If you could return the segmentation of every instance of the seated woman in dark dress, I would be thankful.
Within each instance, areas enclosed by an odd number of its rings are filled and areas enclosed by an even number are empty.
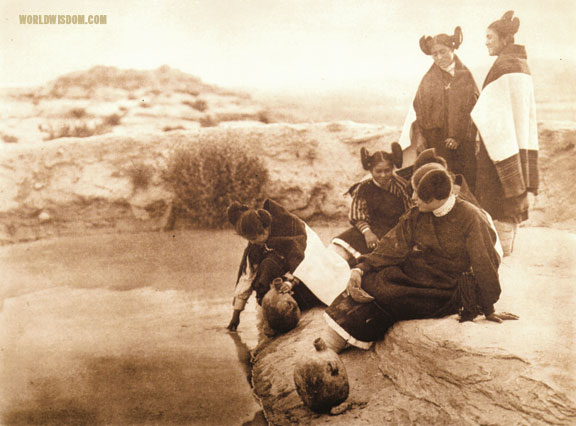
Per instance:
[[[397,224],[399,219],[412,206],[409,186],[409,182],[396,174],[395,169],[402,166],[402,151],[398,143],[392,143],[392,153],[378,151],[371,155],[365,148],[361,148],[361,159],[363,168],[371,173],[371,177],[353,185],[348,192],[353,197],[349,217],[352,227],[342,233],[332,240],[332,246],[352,267],[360,256],[374,249],[379,239]]]
[[[337,353],[349,345],[368,350],[374,340],[380,339],[395,322],[412,319],[436,318],[460,312],[461,321],[469,321],[483,313],[487,320],[498,322],[519,318],[512,314],[495,312],[494,307],[501,293],[498,270],[501,258],[496,248],[496,234],[486,214],[474,205],[453,195],[451,175],[440,164],[425,164],[413,173],[412,182],[416,207],[412,208],[389,233],[381,239],[373,252],[361,257],[358,265],[352,271],[346,290],[326,309],[325,316],[328,326],[324,340]]]

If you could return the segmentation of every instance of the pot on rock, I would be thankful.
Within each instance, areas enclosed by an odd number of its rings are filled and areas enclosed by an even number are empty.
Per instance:
[[[314,411],[320,413],[329,412],[331,408],[344,402],[347,398],[349,394],[349,384],[346,370],[344,364],[336,353],[327,347],[325,343],[321,338],[317,338],[314,342],[315,352],[306,355],[296,364],[294,372],[294,380],[297,391],[304,404]]]

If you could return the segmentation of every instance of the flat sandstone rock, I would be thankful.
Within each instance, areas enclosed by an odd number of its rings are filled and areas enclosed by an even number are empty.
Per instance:
[[[271,424],[280,425],[297,423],[345,425],[354,424],[401,424],[434,425],[516,424],[523,425],[573,424],[576,416],[576,323],[573,317],[576,307],[574,280],[576,276],[576,235],[542,228],[521,228],[513,255],[505,259],[500,269],[502,280],[503,294],[495,309],[519,314],[520,320],[496,324],[479,317],[474,323],[458,323],[456,316],[435,320],[406,321],[396,324],[383,341],[378,342],[371,351],[349,350],[341,355],[348,372],[351,386],[349,400],[326,415],[318,415],[307,409],[298,398],[292,378],[294,362],[305,352],[314,350],[312,343],[324,327],[321,308],[306,312],[297,328],[289,333],[261,344],[256,354],[252,380]]]

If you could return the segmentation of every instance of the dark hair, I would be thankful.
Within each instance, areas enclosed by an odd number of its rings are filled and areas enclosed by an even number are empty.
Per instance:
[[[429,202],[433,200],[443,200],[449,197],[452,191],[452,179],[446,170],[438,164],[434,163],[429,163],[419,168],[414,174],[412,178],[412,183],[415,191],[419,198],[425,202]]]
[[[420,49],[427,55],[431,55],[431,51],[432,47],[436,44],[441,44],[446,46],[452,50],[458,49],[461,44],[463,40],[463,36],[462,32],[461,27],[457,26],[454,30],[454,34],[451,36],[443,33],[437,35],[433,37],[429,36],[422,36],[419,41]]]
[[[396,141],[391,144],[391,153],[384,151],[378,151],[371,155],[365,147],[362,147],[360,152],[361,156],[361,160],[364,170],[370,171],[377,164],[384,161],[393,164],[394,167],[399,168],[402,166],[403,160],[403,154],[402,149]]]
[[[256,210],[234,201],[227,209],[227,213],[229,221],[235,228],[237,234],[245,238],[252,239],[261,234],[271,225],[272,217],[270,213],[263,209]]]
[[[488,27],[497,33],[499,37],[503,41],[505,45],[512,44],[514,43],[514,36],[517,32],[519,28],[520,24],[519,18],[513,16],[515,11],[509,10],[498,20],[491,23]]]
[[[415,171],[425,164],[436,163],[441,165],[447,169],[447,163],[445,159],[441,156],[437,154],[435,148],[428,148],[420,153],[416,159],[413,165],[413,170]]]

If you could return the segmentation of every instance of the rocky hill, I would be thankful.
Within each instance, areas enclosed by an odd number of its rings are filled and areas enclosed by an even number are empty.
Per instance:
[[[100,134],[137,135],[143,132],[167,132],[175,130],[191,130],[203,127],[212,127],[237,122],[249,123],[253,125],[289,119],[286,115],[275,115],[264,105],[252,99],[250,95],[225,89],[204,83],[198,78],[166,66],[153,70],[123,70],[112,67],[97,66],[87,70],[65,75],[40,87],[17,89],[5,89],[0,94],[0,118],[0,139],[5,143],[29,144],[66,137],[86,137]]]

